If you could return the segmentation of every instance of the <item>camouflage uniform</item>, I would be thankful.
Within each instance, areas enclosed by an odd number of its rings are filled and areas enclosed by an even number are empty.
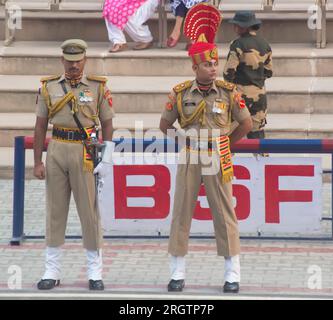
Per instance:
[[[248,138],[264,138],[264,127],[266,123],[267,105],[267,99],[265,87],[265,79],[272,77],[272,51],[268,43],[262,38],[256,35],[256,31],[250,31],[232,42],[225,66],[223,75],[225,80],[237,84],[238,91],[241,92],[247,106],[251,114],[253,121],[253,130],[248,134]]]

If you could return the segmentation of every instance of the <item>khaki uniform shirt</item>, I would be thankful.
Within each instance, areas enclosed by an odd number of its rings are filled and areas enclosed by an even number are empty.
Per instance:
[[[234,88],[236,87],[229,83],[225,83],[229,89],[216,84],[221,83],[221,81],[215,81],[206,96],[201,92],[196,81],[193,81],[191,86],[181,92],[182,96],[182,109],[185,117],[189,117],[193,114],[200,103],[204,100],[206,104],[204,115],[204,121],[201,123],[200,119],[195,120],[194,122],[182,128],[186,130],[191,129],[195,129],[197,133],[201,129],[208,129],[208,137],[215,137],[221,135],[229,135],[231,128],[231,118],[239,122],[240,122],[251,116],[248,109],[243,105],[238,104],[235,100],[236,96],[239,95]],[[166,119],[169,123],[173,124],[176,120],[180,121],[181,116],[177,106],[177,88],[183,84],[175,87],[169,96],[169,101],[166,105],[165,109],[162,114],[162,118]]]
[[[93,120],[92,116],[99,113],[98,119],[102,122],[114,117],[115,115],[112,105],[112,99],[110,91],[105,84],[103,93],[100,93],[100,88],[101,82],[93,80],[88,80],[86,76],[84,75],[79,85],[75,88],[71,88],[69,84],[66,81],[63,74],[59,79],[47,81],[47,90],[51,100],[51,104],[53,105],[64,97],[65,93],[60,82],[64,81],[68,92],[72,91],[76,97],[78,102],[78,110],[77,115],[83,127],[90,127],[98,124]],[[62,109],[49,119],[50,123],[58,127],[71,128],[77,128],[70,108],[67,103]],[[38,97],[36,112],[37,117],[48,118],[48,108],[45,99],[41,93]]]

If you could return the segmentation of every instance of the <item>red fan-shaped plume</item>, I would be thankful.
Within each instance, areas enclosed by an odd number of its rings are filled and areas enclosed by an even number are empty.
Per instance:
[[[218,9],[212,5],[205,3],[199,3],[191,8],[188,12],[185,19],[184,26],[184,35],[196,43],[201,34],[205,34],[206,39],[209,43],[213,43],[219,27],[222,20],[222,17]]]

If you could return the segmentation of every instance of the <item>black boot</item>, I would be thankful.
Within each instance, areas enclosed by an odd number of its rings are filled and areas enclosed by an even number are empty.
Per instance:
[[[37,287],[40,290],[49,290],[54,288],[55,287],[60,285],[60,280],[48,279],[42,279],[38,282]]]
[[[183,279],[179,280],[175,280],[171,279],[168,285],[168,291],[171,292],[182,292],[185,285],[185,281]]]
[[[225,282],[224,286],[223,287],[223,292],[226,293],[238,293],[239,291],[239,284],[238,282],[234,282],[230,283],[231,282]]]
[[[89,290],[103,291],[104,289],[104,284],[102,280],[89,280]]]

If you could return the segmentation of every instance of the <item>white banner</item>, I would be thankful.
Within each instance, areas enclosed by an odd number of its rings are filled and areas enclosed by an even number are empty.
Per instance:
[[[235,209],[241,233],[261,232],[265,233],[316,233],[321,231],[322,199],[322,171],[320,158],[284,158],[270,157],[257,159],[253,157],[234,157],[234,164],[235,178],[233,182],[233,190]],[[168,235],[172,213],[175,188],[176,169],[177,165],[153,164],[147,164],[147,154],[143,162],[133,165],[115,165],[106,179],[100,195],[100,210],[103,217],[103,224],[110,225],[114,235],[118,230],[127,234],[155,235],[159,232],[163,235]],[[191,234],[213,234],[213,226],[204,187],[202,186],[199,195],[193,218],[191,230]],[[153,163],[156,156],[152,155],[149,163]]]

